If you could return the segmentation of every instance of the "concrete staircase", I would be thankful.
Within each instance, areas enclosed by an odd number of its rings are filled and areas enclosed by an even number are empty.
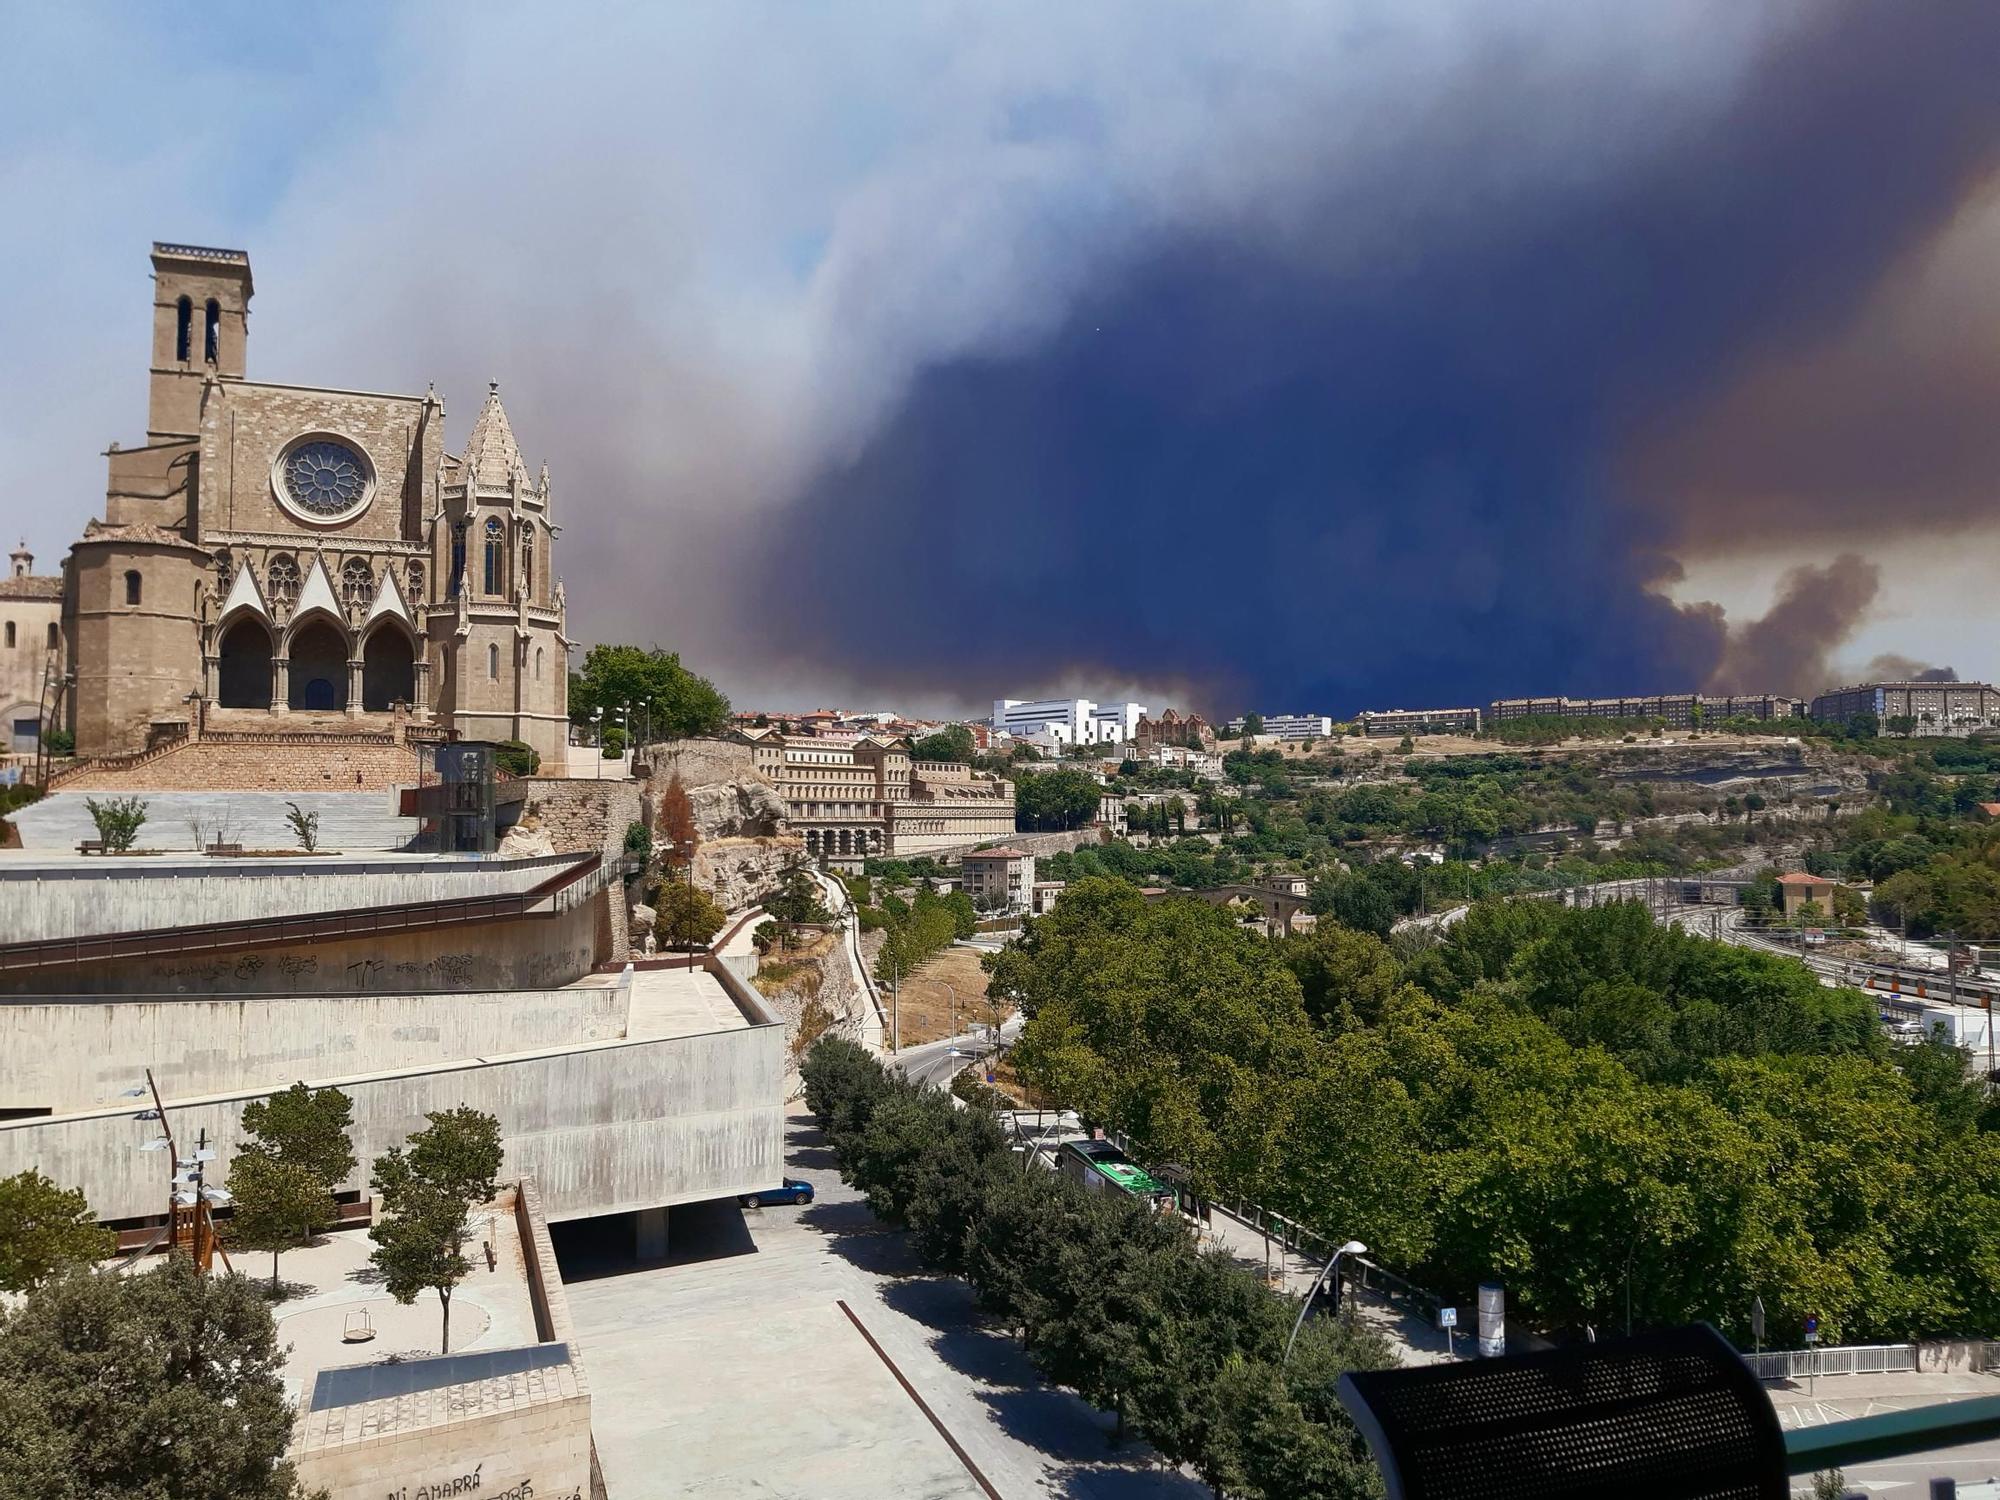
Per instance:
[[[227,840],[250,850],[278,850],[298,847],[286,818],[287,802],[297,802],[303,811],[319,813],[319,843],[323,849],[345,851],[403,849],[417,835],[418,819],[397,816],[393,791],[292,792],[272,791],[131,791],[121,787],[101,792],[62,789],[9,815],[27,850],[73,851],[80,842],[98,837],[85,803],[89,796],[138,795],[147,805],[147,819],[138,836],[136,848],[190,850],[197,848],[190,820],[198,821],[209,839],[226,827]]]

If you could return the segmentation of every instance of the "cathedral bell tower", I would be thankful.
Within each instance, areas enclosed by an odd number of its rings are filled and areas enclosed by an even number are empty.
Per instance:
[[[148,434],[151,441],[197,436],[202,386],[210,376],[240,378],[245,374],[248,306],[253,290],[249,259],[245,252],[156,242],[151,249],[155,288]]]

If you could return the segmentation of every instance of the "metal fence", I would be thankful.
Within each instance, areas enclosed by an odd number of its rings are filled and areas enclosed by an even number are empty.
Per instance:
[[[1923,1350],[1928,1346],[1935,1357],[1939,1350],[1954,1346],[1904,1344],[1833,1346],[1743,1354],[1744,1361],[1761,1380],[1781,1380],[1819,1375],[1860,1375],[1916,1372],[1924,1367]],[[1967,1368],[1974,1371],[2000,1371],[2000,1342],[1982,1341],[1965,1344]]]

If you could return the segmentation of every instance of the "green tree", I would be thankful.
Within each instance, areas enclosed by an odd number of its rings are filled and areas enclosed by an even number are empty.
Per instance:
[[[470,1233],[469,1210],[493,1198],[503,1158],[499,1124],[493,1116],[462,1105],[452,1110],[426,1113],[427,1126],[410,1137],[405,1147],[394,1148],[375,1160],[372,1180],[388,1216],[369,1230],[377,1249],[370,1255],[392,1297],[407,1305],[426,1289],[438,1292],[442,1309],[441,1352],[449,1352],[450,1294],[471,1268],[461,1252]]]
[[[962,725],[950,725],[916,741],[911,750],[911,759],[930,762],[969,763],[977,749],[970,729]]]
[[[252,1150],[239,1153],[232,1163],[227,1183],[235,1201],[225,1236],[231,1244],[272,1253],[271,1291],[274,1297],[280,1291],[279,1254],[302,1243],[335,1219],[336,1204],[322,1181],[310,1170]]]
[[[111,1255],[115,1246],[115,1235],[97,1225],[81,1190],[62,1188],[32,1168],[0,1180],[0,1291],[22,1292],[72,1265],[87,1265]]]
[[[1242,732],[1244,737],[1252,737],[1262,734],[1264,730],[1264,717],[1258,713],[1249,713],[1243,718]]]
[[[286,1089],[245,1105],[241,1124],[250,1138],[242,1149],[308,1171],[330,1195],[352,1174],[357,1164],[350,1134],[353,1114],[351,1098],[335,1086],[312,1088],[301,1081]]]
[[[692,949],[706,945],[727,922],[727,913],[709,894],[685,880],[668,880],[659,886],[653,898],[656,915],[655,932],[662,947]]]
[[[581,673],[571,676],[569,710],[572,724],[589,724],[593,710],[601,710],[607,718],[626,704],[644,712],[644,723],[652,736],[668,739],[687,738],[717,734],[728,724],[729,702],[708,680],[685,669],[677,653],[628,645],[597,645],[587,653]]]
[[[825,923],[831,918],[822,898],[822,890],[818,883],[803,866],[795,866],[786,872],[778,890],[763,899],[763,907],[772,918],[787,925]]]
[[[94,798],[86,798],[86,807],[107,854],[123,853],[131,849],[141,828],[147,820],[147,803],[135,795],[98,801]]]
[[[295,1500],[303,1495],[287,1453],[294,1418],[282,1384],[284,1360],[267,1302],[245,1276],[200,1274],[186,1257],[174,1257],[141,1275],[113,1276],[75,1267],[44,1282],[0,1319],[0,1494],[70,1500],[114,1500],[141,1495],[156,1500]]]
[[[534,748],[523,741],[509,739],[496,745],[494,760],[497,768],[515,777],[533,777],[539,769],[540,755]]]
[[[1072,829],[1088,823],[1095,817],[1104,790],[1087,772],[1065,768],[1019,775],[1015,781],[1017,827],[1024,831],[1039,829]]]

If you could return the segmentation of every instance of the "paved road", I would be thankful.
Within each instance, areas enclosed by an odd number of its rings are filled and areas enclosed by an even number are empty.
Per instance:
[[[985,1028],[978,1031],[930,1043],[905,1048],[899,1053],[886,1055],[885,1061],[914,1081],[931,1083],[941,1087],[947,1086],[955,1074],[975,1058],[984,1056],[992,1050],[990,1035]],[[1023,1023],[1021,1016],[1012,1016],[1001,1024],[1001,1043],[1010,1045],[1018,1036]]]
[[[1039,1381],[1014,1339],[981,1325],[964,1284],[919,1274],[896,1233],[884,1231],[839,1177],[810,1120],[801,1113],[788,1119],[787,1173],[815,1183],[815,1205],[744,1211],[725,1204],[673,1211],[674,1264],[582,1280],[607,1263],[587,1246],[559,1248],[594,1408],[594,1425],[609,1492],[620,1500],[666,1497],[781,1497],[785,1500],[989,1500],[986,1492],[916,1401],[920,1399],[1002,1500],[1208,1500],[1209,1490],[1180,1473],[1159,1471],[1148,1450],[1136,1444],[1112,1446],[1112,1418]]]

